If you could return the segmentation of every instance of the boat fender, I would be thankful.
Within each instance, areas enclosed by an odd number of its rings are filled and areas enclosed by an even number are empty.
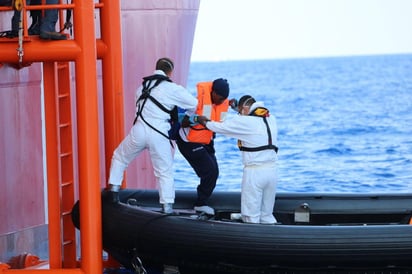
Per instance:
[[[306,203],[302,203],[300,206],[295,209],[294,214],[294,219],[295,223],[309,223],[310,221],[310,209],[308,204]]]

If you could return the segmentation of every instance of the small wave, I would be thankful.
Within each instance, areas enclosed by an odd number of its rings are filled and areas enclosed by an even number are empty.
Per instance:
[[[360,125],[355,127],[345,128],[334,129],[332,132],[333,134],[340,135],[350,135],[350,136],[362,134],[375,133],[379,131],[377,127],[371,126],[364,126]]]
[[[333,147],[333,148],[324,149],[315,151],[315,153],[320,154],[337,155],[344,155],[350,153],[352,150],[348,148],[337,148]]]
[[[388,173],[374,173],[374,175],[378,177],[389,178],[394,178],[395,176],[394,174]]]

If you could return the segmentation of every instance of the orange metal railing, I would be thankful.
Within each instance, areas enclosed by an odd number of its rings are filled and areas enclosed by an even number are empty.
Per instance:
[[[102,248],[100,187],[101,181],[99,167],[99,134],[97,72],[96,59],[102,59],[105,149],[106,167],[108,171],[110,155],[123,136],[123,81],[120,12],[120,0],[100,0],[97,4],[92,0],[83,0],[70,4],[27,6],[23,5],[23,29],[24,39],[23,44],[24,54],[22,58],[24,63],[43,62],[46,129],[48,185],[49,247],[49,259],[50,269],[46,270],[25,269],[21,270],[8,269],[4,266],[0,268],[0,273],[65,273],[69,274],[82,273],[90,274],[103,273]],[[59,119],[61,112],[68,109],[71,105],[56,106],[63,95],[59,91],[67,86],[68,69],[59,76],[59,62],[75,62],[76,105],[78,154],[79,196],[80,200],[81,246],[81,255],[80,268],[74,268],[73,262],[76,250],[72,248],[64,251],[67,222],[61,220],[68,216],[67,205],[73,202],[73,194],[62,195],[66,186],[74,177],[62,174],[62,170],[73,172],[73,159],[65,161],[61,157],[68,157],[63,148],[72,140],[61,140],[65,125]],[[73,9],[73,20],[74,36],[70,40],[48,42],[42,41],[35,37],[28,36],[26,11],[36,9],[50,9],[48,8]],[[16,54],[16,40],[2,41],[0,49],[0,63],[20,63],[19,58]],[[95,8],[100,8],[101,39],[96,39],[95,22]],[[74,192],[74,187],[70,186],[69,192]]]

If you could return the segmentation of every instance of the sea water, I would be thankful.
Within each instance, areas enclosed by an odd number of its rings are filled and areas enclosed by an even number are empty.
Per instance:
[[[353,193],[412,192],[412,55],[381,55],[348,57],[215,62],[195,62],[191,64],[187,88],[196,95],[196,83],[202,81],[211,81],[217,78],[226,78],[230,84],[230,97],[238,98],[247,93],[264,102],[272,115],[276,116],[278,127],[278,192],[344,192]],[[216,190],[235,191],[240,190],[242,171],[241,157],[235,139],[217,134],[215,141],[216,154],[220,171]],[[200,180],[180,153],[176,151],[175,169],[176,189],[195,189]],[[235,111],[230,110],[227,119],[233,115],[237,115]]]

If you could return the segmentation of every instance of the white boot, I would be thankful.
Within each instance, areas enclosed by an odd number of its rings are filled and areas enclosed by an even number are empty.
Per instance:
[[[213,215],[215,214],[214,209],[206,205],[202,205],[204,206],[196,206],[195,205],[194,210],[198,212],[202,212],[208,215]]]
[[[166,203],[162,205],[162,209],[163,213],[168,214],[172,214],[173,212],[173,204],[171,203]]]

